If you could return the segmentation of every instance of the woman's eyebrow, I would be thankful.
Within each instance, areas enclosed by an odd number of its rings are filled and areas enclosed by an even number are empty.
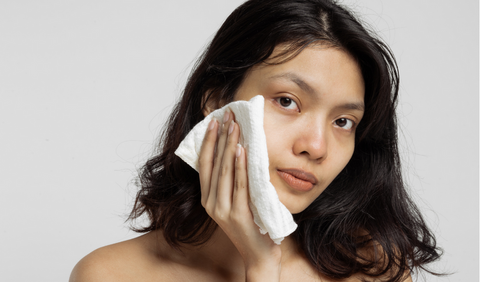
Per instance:
[[[296,84],[305,92],[312,95],[316,95],[316,93],[314,89],[307,83],[302,79],[294,73],[290,72],[285,72],[287,73],[282,73],[275,75],[272,76],[268,78],[269,80],[280,79],[287,79],[295,83]]]
[[[365,108],[364,103],[360,102],[358,103],[349,103],[343,104],[337,107],[338,108],[346,109],[351,110],[365,111]]]

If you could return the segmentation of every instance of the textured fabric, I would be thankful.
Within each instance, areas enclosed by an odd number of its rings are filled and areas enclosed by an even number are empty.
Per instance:
[[[225,111],[228,107],[235,114],[235,118],[240,128],[241,134],[239,143],[245,148],[247,156],[248,177],[250,200],[250,208],[254,216],[254,221],[260,228],[262,234],[269,233],[270,238],[277,244],[278,244],[295,230],[297,226],[291,214],[285,206],[279,201],[278,196],[274,187],[270,182],[268,154],[265,135],[263,127],[264,113],[264,97],[259,95],[254,97],[249,101],[239,101],[233,102],[211,113],[202,121],[193,128],[181,143],[175,154],[181,158],[198,172],[199,166],[198,161],[202,143],[207,130],[208,125],[212,118],[214,118],[221,122]]]

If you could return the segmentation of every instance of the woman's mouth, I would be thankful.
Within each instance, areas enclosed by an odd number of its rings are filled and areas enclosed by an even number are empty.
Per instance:
[[[302,192],[306,192],[311,190],[317,181],[315,177],[311,174],[301,170],[295,169],[282,169],[277,171],[278,175],[290,186],[294,189]]]

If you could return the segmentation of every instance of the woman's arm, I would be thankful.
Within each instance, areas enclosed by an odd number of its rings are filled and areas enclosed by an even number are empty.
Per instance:
[[[233,113],[227,110],[221,123],[215,120],[210,122],[203,144],[199,160],[200,168],[199,172],[200,178],[202,197],[201,201],[207,212],[223,230],[238,250],[244,261],[247,281],[279,281],[281,265],[281,249],[266,235],[262,235],[253,220],[253,216],[248,205],[248,181],[245,150],[241,146],[237,146],[240,134],[239,126],[235,123]]]

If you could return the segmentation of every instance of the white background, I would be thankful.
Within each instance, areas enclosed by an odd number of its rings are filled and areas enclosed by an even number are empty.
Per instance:
[[[78,260],[96,248],[136,236],[124,222],[132,204],[136,188],[131,182],[137,170],[150,155],[163,122],[182,88],[193,61],[231,11],[243,1],[208,0],[170,1],[52,1],[0,0],[0,215],[0,281],[67,281],[71,270]],[[456,272],[445,278],[425,277],[429,281],[478,281],[478,1],[417,1],[347,0],[347,4],[359,13],[386,41],[395,53],[401,71],[401,98],[399,108],[401,128],[401,144],[407,181],[445,253],[435,270]]]

